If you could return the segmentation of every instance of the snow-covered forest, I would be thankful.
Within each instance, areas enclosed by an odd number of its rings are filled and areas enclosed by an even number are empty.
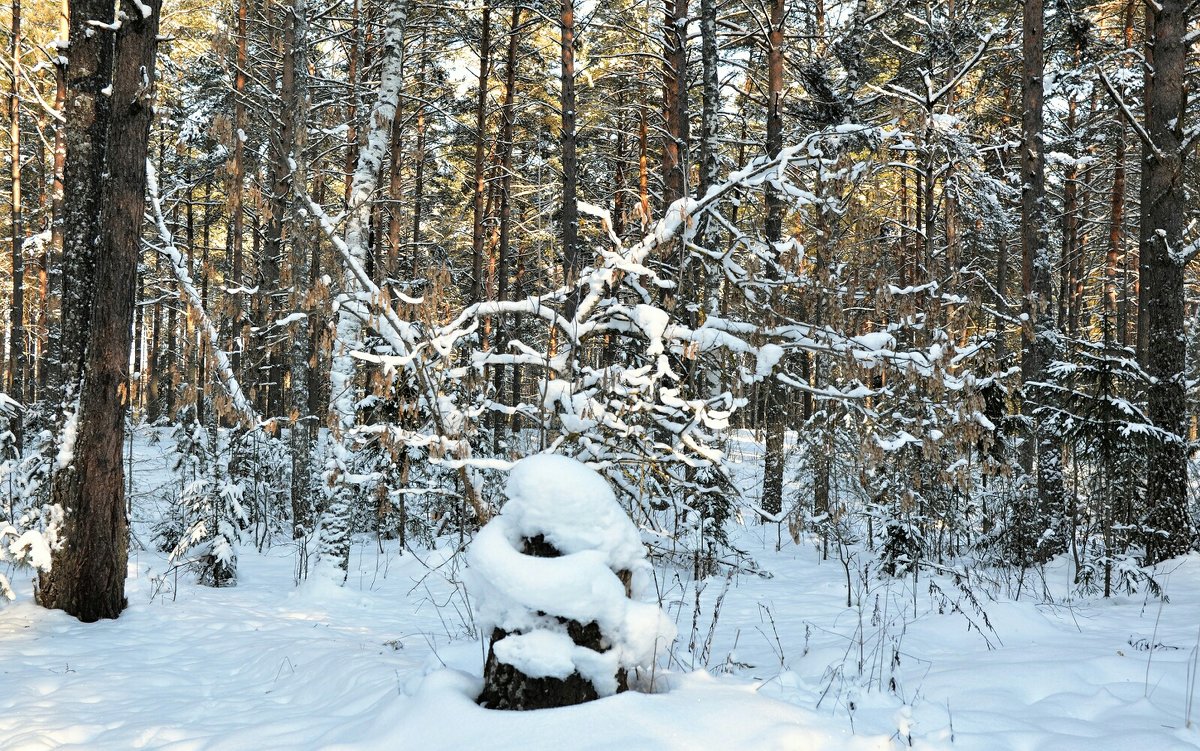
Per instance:
[[[1200,407],[1197,172],[1200,8],[1185,0],[448,0],[13,0],[2,15],[7,176],[0,178],[0,642],[0,748],[593,749],[1200,749]]]

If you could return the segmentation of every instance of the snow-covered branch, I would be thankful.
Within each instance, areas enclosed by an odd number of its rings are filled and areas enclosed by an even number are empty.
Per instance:
[[[247,429],[254,429],[263,424],[264,420],[245,395],[234,371],[229,355],[218,346],[218,333],[204,306],[202,297],[192,281],[185,259],[176,246],[163,214],[156,172],[151,161],[146,161],[147,187],[153,218],[161,244],[155,248],[168,262],[174,276],[211,348],[220,384],[225,391],[240,420]]]

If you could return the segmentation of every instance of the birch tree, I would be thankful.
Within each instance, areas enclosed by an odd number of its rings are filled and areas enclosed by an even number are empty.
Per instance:
[[[318,556],[321,562],[338,581],[345,581],[348,567],[354,503],[356,493],[351,475],[357,402],[356,375],[354,352],[362,349],[364,332],[371,319],[370,294],[360,272],[367,267],[370,217],[403,82],[402,72],[405,30],[408,13],[408,1],[400,0],[389,7],[381,52],[382,60],[380,86],[360,147],[349,194],[344,235],[345,254],[341,276],[341,290],[338,298],[337,329],[331,373],[329,413],[332,424],[325,462],[325,473],[329,491],[328,508],[320,523]]]

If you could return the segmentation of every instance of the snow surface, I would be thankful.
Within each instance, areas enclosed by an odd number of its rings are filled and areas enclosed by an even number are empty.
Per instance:
[[[655,693],[628,692],[579,706],[526,713],[486,710],[475,705],[484,646],[461,587],[462,563],[451,540],[436,550],[398,551],[394,543],[360,540],[353,549],[349,581],[340,589],[319,577],[294,588],[294,550],[288,545],[240,551],[238,587],[206,589],[171,571],[162,554],[131,549],[127,610],[118,620],[87,624],[32,604],[28,572],[12,575],[18,600],[0,609],[0,750],[244,749],[587,750],[640,751],[711,749],[1013,751],[1171,751],[1200,748],[1199,708],[1189,703],[1200,641],[1200,555],[1174,561],[1156,572],[1171,599],[1168,605],[1142,595],[1106,599],[1072,597],[1067,560],[1033,574],[1018,598],[1014,583],[971,577],[969,583],[992,627],[988,629],[948,575],[889,581],[859,575],[870,556],[856,549],[848,559],[851,605],[847,606],[847,570],[834,554],[826,561],[810,539],[796,546],[772,524],[735,528],[735,540],[772,578],[739,573],[731,581],[716,618],[713,608],[725,589],[724,576],[701,582],[696,618],[697,585],[682,571],[657,571],[657,588],[681,636],[652,674],[639,676]],[[166,442],[150,446],[140,434],[136,444],[134,530],[143,539],[165,484]],[[748,443],[738,480],[752,487],[762,469]]]

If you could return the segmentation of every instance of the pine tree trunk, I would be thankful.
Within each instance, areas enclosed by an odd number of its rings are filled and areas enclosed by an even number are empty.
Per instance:
[[[521,5],[514,5],[510,23],[506,56],[505,83],[505,98],[501,110],[500,160],[499,233],[497,243],[496,298],[500,301],[507,301],[509,294],[509,277],[511,273],[511,236],[512,214],[511,200],[514,142],[515,110],[515,95],[519,40],[518,31],[521,27]],[[496,352],[503,353],[507,348],[510,334],[508,321],[502,317],[497,326],[494,348]],[[507,417],[497,410],[494,414],[493,427],[496,454],[500,449],[500,439]],[[505,366],[497,365],[494,370],[493,383],[496,398],[503,394]]]
[[[700,13],[702,68],[702,103],[699,180],[696,195],[701,198],[718,182],[720,170],[719,152],[720,146],[720,130],[719,115],[721,107],[720,84],[720,61],[717,38],[717,0],[701,0]],[[715,311],[719,304],[721,274],[709,273],[706,269],[696,268],[697,274],[693,282],[698,292],[703,291],[703,298],[698,307],[710,313]],[[717,235],[715,223],[707,213],[702,219],[697,235],[699,245],[711,251],[716,251]],[[693,315],[692,325],[699,323]]]
[[[563,192],[561,218],[561,232],[564,284],[571,285],[577,280],[581,265],[578,238],[579,221],[577,199],[578,169],[576,147],[576,113],[574,49],[575,39],[574,14],[574,0],[562,0],[560,23],[561,70],[560,109],[561,116],[560,143],[563,173]],[[572,291],[564,306],[564,317],[569,320],[573,319],[579,295]]]
[[[1056,352],[1053,310],[1053,267],[1046,230],[1045,165],[1043,135],[1043,0],[1027,0],[1024,6],[1023,46],[1024,52],[1023,83],[1022,208],[1023,285],[1026,296],[1026,314],[1029,319],[1023,329],[1025,337],[1022,370],[1024,384],[1049,382],[1049,369]],[[1032,452],[1036,444],[1036,495],[1030,510],[1022,524],[1028,562],[1047,559],[1065,548],[1062,523],[1064,501],[1061,443],[1049,419],[1033,417],[1032,386],[1026,386],[1026,414],[1034,420],[1034,441],[1029,442],[1023,461],[1028,471],[1034,466]]]
[[[209,310],[211,271],[210,264],[211,238],[211,224],[210,209],[212,205],[211,182],[205,179],[202,203],[201,228],[200,267],[199,273],[201,298],[201,307],[205,310]],[[196,422],[202,425],[208,425],[207,407],[208,371],[208,358],[204,342],[195,343],[195,337],[189,336],[189,340],[195,348],[196,372],[194,386]],[[216,341],[210,344],[216,347]]]
[[[688,0],[665,0],[663,23],[663,127],[662,166],[663,196],[662,207],[664,211],[687,193],[690,171],[689,158],[687,42]],[[691,255],[682,239],[667,243],[663,251],[662,276],[675,282],[675,286],[662,289],[662,307],[678,319],[685,320],[684,307],[694,299],[695,292],[692,281]],[[682,373],[683,365],[673,356],[672,369]]]
[[[786,398],[780,383],[771,376],[762,384],[765,391],[765,416],[764,483],[762,501],[762,509],[773,516],[782,512],[785,468],[785,416]],[[786,14],[785,0],[771,0],[767,45],[768,83],[766,151],[769,158],[775,158],[783,146],[782,116],[784,19]],[[775,262],[778,254],[778,245],[782,239],[784,204],[783,198],[773,184],[768,182],[765,190],[766,216],[764,231],[764,240]],[[772,262],[768,274],[772,282],[777,281],[777,272]]]
[[[57,341],[51,340],[52,370],[48,397],[53,409],[50,421],[60,447],[64,441],[75,442],[75,435],[63,435],[63,422],[77,423],[87,330],[93,292],[96,240],[100,233],[101,181],[111,98],[101,94],[112,78],[112,38],[90,26],[91,22],[112,24],[115,11],[113,3],[100,0],[76,0],[68,5],[70,64],[65,73],[63,183],[72,196],[71,204],[62,203],[63,261],[59,287],[62,298]],[[113,586],[114,573],[80,568],[86,563],[90,517],[70,512],[79,505],[80,480],[73,465],[55,462],[51,469],[51,501],[69,512],[64,529],[67,545],[59,551],[52,571],[40,574],[38,600],[47,607],[62,608],[95,621],[100,615],[92,613],[91,593]],[[98,611],[114,617],[120,612],[121,602],[101,602]],[[69,570],[57,560],[78,561],[79,570]]]
[[[702,97],[699,184],[696,193],[701,198],[719,180],[719,125],[718,116],[720,109],[720,61],[717,43],[717,0],[700,0],[700,11],[702,75]],[[711,223],[706,216],[705,227]],[[706,236],[707,232],[699,232],[702,238]]]
[[[664,56],[663,79],[663,102],[664,124],[662,164],[664,185],[663,190],[663,209],[684,196],[687,188],[687,154],[688,134],[686,49],[688,0],[666,0],[663,24]]]
[[[1142,306],[1146,314],[1146,366],[1152,381],[1148,395],[1148,414],[1159,433],[1149,443],[1147,500],[1149,533],[1146,540],[1147,561],[1153,563],[1185,553],[1191,546],[1194,534],[1187,508],[1187,435],[1185,305],[1185,261],[1179,255],[1183,246],[1186,205],[1183,144],[1187,98],[1185,84],[1189,26],[1188,4],[1183,0],[1163,0],[1146,6],[1146,52],[1150,82],[1145,95],[1145,127],[1151,142],[1144,147],[1141,256],[1145,271],[1142,280]]]
[[[43,606],[62,609],[85,622],[117,617],[125,605],[124,588],[127,560],[127,537],[123,453],[125,412],[127,408],[133,311],[145,202],[146,160],[151,119],[160,0],[142,3],[126,0],[120,4],[126,17],[117,34],[111,74],[111,121],[106,133],[106,177],[101,194],[100,232],[93,261],[95,292],[88,314],[85,375],[82,384],[77,421],[62,442],[73,459],[54,485],[54,499],[65,510],[65,545],[55,553],[51,574],[43,578],[39,599]],[[72,8],[72,30],[86,26],[93,8],[87,3]],[[69,165],[75,141],[68,141]],[[99,182],[100,173],[93,173],[88,179]]]
[[[347,57],[347,78],[346,149],[344,163],[344,201],[348,208],[352,195],[354,174],[358,160],[359,138],[358,130],[359,68],[361,49],[360,0],[353,0],[349,31]]]
[[[248,56],[248,0],[239,0],[237,9],[234,84],[234,127],[228,201],[228,209],[232,225],[228,242],[230,250],[230,276],[225,285],[234,290],[241,288],[243,276],[244,218],[243,200],[245,177],[245,133],[247,125],[247,118],[245,102],[246,94]],[[242,292],[235,291],[230,294],[230,350],[235,371],[240,374],[242,343]]]
[[[1106,333],[1106,341],[1115,340],[1121,347],[1128,344],[1128,331],[1125,294],[1119,294],[1117,281],[1118,273],[1123,271],[1129,259],[1124,251],[1125,245],[1124,219],[1126,196],[1126,150],[1125,139],[1127,132],[1125,121],[1117,117],[1118,130],[1114,148],[1114,174],[1110,205],[1109,245],[1106,256],[1104,300],[1105,312],[1111,322],[1108,328],[1114,329],[1113,334]],[[1132,49],[1136,0],[1127,0],[1124,15],[1123,42],[1126,50]]]
[[[388,167],[386,259],[383,277],[397,277],[400,273],[399,262],[403,243],[402,236],[404,209],[406,204],[403,177],[403,161],[406,130],[401,117],[397,116],[393,121],[390,139],[390,159]],[[423,102],[417,101],[414,108],[424,107]]]
[[[56,400],[62,397],[62,372],[61,363],[63,279],[65,228],[64,179],[67,133],[65,117],[55,123],[54,134],[53,178],[51,192],[51,238],[47,274],[47,313],[46,362],[42,363],[44,379],[40,386],[42,398],[57,408]],[[67,68],[65,55],[61,53],[54,58],[55,78],[55,110],[65,115],[67,96]],[[69,39],[68,9],[66,0],[62,0],[59,17],[59,39]]]
[[[490,2],[485,0],[482,10],[478,81],[476,95],[473,176],[474,188],[473,201],[472,256],[472,279],[470,301],[474,303],[482,301],[484,294],[484,272],[483,268],[484,246],[485,195],[486,187],[485,161],[487,102],[491,40]]]
[[[650,225],[652,215],[649,190],[649,154],[648,111],[644,103],[639,103],[638,108],[639,117],[638,124],[638,146],[639,150],[638,171],[638,184],[639,210],[641,229],[644,233]]]
[[[21,45],[21,0],[13,0],[10,39],[11,84],[9,110],[11,208],[12,244],[12,288],[9,349],[11,366],[9,375],[8,395],[21,404],[25,401],[26,359],[26,341],[24,319],[24,257],[23,250],[24,230],[21,185],[21,160],[20,103],[19,84],[21,73],[20,51]],[[20,446],[19,421],[13,421],[17,431],[17,445]]]
[[[88,23],[111,24],[114,17],[114,4],[98,0],[73,0],[70,4],[70,62],[67,72],[64,181],[73,200],[64,206],[63,295],[58,377],[52,385],[52,398],[65,410],[74,410],[80,387],[88,317],[91,307],[93,271],[101,211],[101,176],[104,172],[106,136],[111,99],[101,92],[110,82],[112,66],[112,37],[96,30]]]
[[[421,246],[423,241],[422,230],[425,185],[424,172],[426,157],[426,111],[424,78],[426,70],[427,58],[422,54],[419,70],[417,91],[418,103],[416,122],[416,137],[413,180],[412,241],[409,274],[412,279],[419,279],[420,272]],[[427,34],[422,33],[422,49],[424,49]]]
[[[285,126],[289,131],[287,139],[294,168],[287,186],[292,229],[290,263],[290,294],[292,310],[300,310],[304,305],[304,286],[309,258],[309,228],[305,218],[307,214],[297,187],[305,188],[307,165],[305,157],[307,103],[308,49],[307,0],[293,0],[284,24],[284,61],[283,78]],[[312,532],[313,508],[311,493],[311,458],[315,437],[316,420],[309,412],[309,363],[312,356],[310,321],[306,318],[293,324],[289,362],[289,408],[291,416],[291,443],[292,465],[291,499],[294,539],[305,539]],[[302,566],[306,556],[300,556]]]
[[[294,242],[305,232],[291,223],[293,166],[297,156],[295,146],[298,125],[303,128],[303,120],[297,121],[296,78],[293,5],[280,5],[274,18],[281,64],[278,91],[280,110],[279,127],[269,134],[268,145],[270,158],[269,177],[270,183],[269,208],[263,240],[263,252],[258,255],[258,282],[260,289],[256,297],[255,326],[267,328],[279,317],[279,301],[289,298],[289,290],[281,288],[281,270],[287,268],[294,275],[294,259],[285,248],[285,242]],[[257,389],[263,414],[270,416],[281,414],[291,407],[290,398],[285,405],[282,396],[283,366],[282,346],[267,341],[261,357],[266,361],[258,366],[259,372],[265,377]]]
[[[1062,244],[1060,271],[1060,289],[1058,303],[1058,323],[1060,331],[1074,336],[1071,327],[1072,290],[1074,285],[1075,258],[1078,251],[1079,203],[1078,187],[1079,170],[1073,161],[1065,170],[1063,191]],[[1068,103],[1068,113],[1066,125],[1068,143],[1065,144],[1066,154],[1074,159],[1076,155],[1072,140],[1077,127],[1078,105],[1072,98]]]

